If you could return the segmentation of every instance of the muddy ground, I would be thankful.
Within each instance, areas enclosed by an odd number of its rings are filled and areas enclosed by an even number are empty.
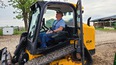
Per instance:
[[[113,65],[114,55],[116,51],[116,31],[104,31],[106,32],[102,31],[96,31],[96,38],[95,36],[96,40],[96,52],[94,56],[93,57],[94,64],[92,65]],[[20,35],[15,35],[11,36],[0,36],[0,49],[4,47],[8,47],[8,49],[12,54],[13,56],[13,53],[17,44],[19,43]]]

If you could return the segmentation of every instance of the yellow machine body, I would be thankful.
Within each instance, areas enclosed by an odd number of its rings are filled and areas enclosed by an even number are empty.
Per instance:
[[[87,24],[83,24],[83,35],[84,43],[85,47],[89,50],[94,50],[95,48],[95,30],[94,26],[88,26]],[[70,40],[70,44],[74,44],[75,40]],[[77,40],[76,43],[78,42]]]
[[[70,59],[71,60],[65,59],[61,59],[50,63],[50,65],[82,65],[82,63],[80,62],[75,62]]]
[[[44,6],[47,5],[43,2],[38,2],[33,5],[31,9],[36,9],[37,11],[38,12],[32,11],[36,13],[33,14],[32,20],[30,24],[34,24],[28,28],[30,28],[28,32],[24,33],[21,35],[20,44],[18,45],[16,50],[14,54],[15,54],[13,61],[14,59],[15,63],[19,62],[19,65],[23,65],[25,63],[34,59],[38,60],[39,59],[43,58],[45,59],[45,63],[44,61],[43,64],[39,64],[42,65],[46,64],[49,65],[82,65],[83,63],[86,64],[90,65],[89,63],[93,64],[92,63],[92,59],[91,55],[92,55],[91,51],[94,52],[95,52],[95,28],[92,26],[83,23],[83,27],[81,26],[79,27],[78,23],[80,24],[83,22],[76,21],[78,16],[77,15],[78,9],[74,7],[76,7],[76,5],[72,4],[66,3],[59,5],[59,2],[54,2],[46,3],[48,4],[50,4],[45,8]],[[55,45],[48,46],[51,44],[46,43],[48,44],[47,48],[41,48],[41,41],[39,40],[38,39],[40,35],[39,36],[37,35],[41,33],[41,31],[40,31],[42,27],[41,28],[42,24],[45,28],[45,20],[44,16],[41,15],[44,14],[45,9],[47,12],[47,8],[48,6],[48,9],[56,11],[62,10],[64,14],[69,13],[70,15],[72,11],[73,17],[72,19],[69,15],[67,18],[70,18],[69,23],[73,23],[77,25],[69,26],[67,24],[67,29],[71,29],[72,30],[67,30],[61,31],[63,35],[58,36],[56,36],[61,38],[59,42],[59,40],[54,40],[51,42],[49,42]],[[78,42],[79,44],[84,43],[84,46],[82,45],[81,44],[79,48]],[[82,27],[83,29],[83,34],[80,34],[81,31],[82,33]],[[81,58],[78,58],[78,55],[79,53]],[[38,10],[40,9],[36,7],[40,7],[41,11]],[[47,31],[49,29],[45,30],[42,33]],[[36,63],[41,63],[43,60]],[[50,3],[55,3],[57,5],[55,5]],[[55,41],[57,41],[57,44],[55,44]],[[81,51],[83,52],[78,52],[78,50]],[[4,54],[6,53],[7,55],[7,51],[5,50],[6,52]],[[40,5],[36,4],[39,3],[40,3]],[[7,58],[7,57],[2,56],[5,58]],[[33,17],[34,18],[36,19],[33,20]],[[63,41],[62,39],[61,37],[63,37]],[[47,56],[48,58],[47,60],[46,60]],[[46,18],[49,17],[48,15]],[[89,20],[88,23],[90,22]],[[50,57],[51,55],[51,58],[49,58]],[[82,63],[81,61],[82,58]],[[7,64],[6,65],[10,65],[8,64]],[[44,5],[43,7],[43,3]],[[64,33],[65,31],[66,33]],[[67,34],[65,35],[63,34]],[[6,54],[5,56],[7,56]],[[6,60],[5,61],[6,64]],[[42,7],[44,8],[41,8]],[[42,19],[44,20],[41,20]],[[56,26],[56,23],[55,24]],[[1,49],[0,51],[1,52]],[[66,53],[63,53],[64,52]],[[1,53],[0,54],[1,56]],[[60,55],[57,55],[58,54]],[[55,57],[52,57],[53,56]]]
[[[88,51],[89,50],[94,50],[95,48],[95,28],[92,26],[88,26],[87,24],[83,24],[83,34],[84,44]],[[65,57],[51,62],[50,65],[82,65],[82,62],[77,62],[72,60],[70,56],[69,58],[68,55],[66,56]],[[30,51],[26,50],[27,55],[28,53],[29,59],[30,60],[31,60],[40,56],[41,56],[41,54],[37,55],[34,55],[28,52]],[[70,40],[70,44],[74,44],[74,42],[75,44],[75,40]],[[76,41],[77,44],[79,42],[77,41]],[[78,35],[81,33],[76,34]],[[75,6],[75,5],[74,4],[74,6]],[[78,31],[78,30],[77,29],[77,31]],[[85,60],[85,62],[86,62],[86,61]]]
[[[95,30],[94,26],[88,26],[87,24],[83,24],[83,35],[85,47],[89,50],[94,50],[95,48]]]
[[[66,55],[68,56],[64,56],[66,57],[52,62],[48,65],[82,65],[82,62],[80,61],[73,61],[70,55]],[[26,50],[26,52],[29,56],[29,60],[31,60],[40,56],[42,55],[34,55],[30,54],[28,50]],[[86,64],[86,61],[85,62]]]
[[[95,28],[92,26],[88,26],[87,24],[83,24],[83,30],[84,34],[83,32],[84,36],[83,39],[84,37],[84,43],[85,47],[89,50],[94,50],[95,48]],[[82,65],[82,63],[80,62],[71,61],[73,60],[69,57],[70,58],[66,58],[55,61],[51,62],[50,65],[58,65],[56,64],[61,65]],[[70,40],[70,44],[74,44],[75,41],[74,40]],[[78,42],[77,40],[76,42]],[[85,62],[86,62],[86,61],[85,60]]]
[[[88,26],[87,24],[83,24],[84,40],[84,43],[85,47],[89,50],[91,50],[95,49],[95,30],[93,26]],[[54,61],[49,64],[52,65],[57,65],[55,64],[62,65],[83,65],[81,64],[83,63],[79,62],[72,61],[71,57],[67,55],[66,57],[65,55],[65,58]],[[40,56],[42,55],[34,55],[30,54],[28,50],[26,50],[26,54],[27,52],[29,56],[29,60],[31,60]],[[79,41],[70,40],[70,44],[74,44],[75,41],[77,43]],[[85,60],[85,62],[86,62],[86,61]]]

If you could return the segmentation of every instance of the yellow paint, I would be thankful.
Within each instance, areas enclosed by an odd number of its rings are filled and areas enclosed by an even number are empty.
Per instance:
[[[83,38],[85,47],[89,50],[91,50],[95,49],[95,30],[94,26],[88,26],[87,24],[83,24]],[[76,40],[70,40],[70,44],[74,44],[74,41]],[[80,34],[80,30],[76,30],[78,31],[78,36]],[[78,43],[78,41],[75,42]]]
[[[86,47],[88,50],[92,50],[95,49],[95,28],[92,26],[88,26],[87,24],[83,24],[83,33],[84,37],[83,35],[84,41],[84,43]]]
[[[72,44],[76,43],[77,45],[78,41],[72,40],[71,41],[70,39],[70,44]]]
[[[95,49],[95,30],[94,26],[88,26],[87,24],[83,24],[83,38],[85,47],[89,50],[91,50]],[[70,44],[74,44],[75,40],[70,40]],[[76,30],[78,31],[78,36],[80,34],[80,30]],[[78,43],[78,41],[75,42]]]
[[[52,65],[82,65],[81,61],[76,61],[78,62],[73,61],[70,59],[71,60],[63,59],[59,59],[61,60],[54,61],[49,64]]]
[[[34,55],[30,54],[30,53],[27,49],[26,52],[29,56],[29,60],[31,60],[40,56],[42,55],[38,54],[40,55]]]
[[[72,4],[75,8],[77,5],[73,3]],[[82,11],[84,11],[84,7],[82,5]]]
[[[71,57],[72,56],[69,55],[65,56],[65,58],[51,62],[50,65],[82,65],[82,64],[79,60],[78,62],[72,61]],[[29,56],[29,60],[31,60],[40,56],[42,55],[34,55],[30,54],[28,50],[26,50],[26,54],[27,52]]]
[[[71,57],[71,55],[66,55],[68,56],[64,56],[66,57],[58,60],[56,60],[50,63],[50,65],[82,65],[82,62],[80,61],[73,61]],[[85,61],[85,63],[86,63],[86,62]]]

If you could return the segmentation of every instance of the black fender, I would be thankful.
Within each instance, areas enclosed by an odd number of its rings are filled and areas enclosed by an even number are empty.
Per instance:
[[[23,49],[24,50],[26,48],[27,42],[27,32],[26,32],[22,33],[22,34],[20,38],[19,44],[18,44],[14,53],[13,59],[12,62],[14,63],[18,62],[19,57]]]
[[[14,53],[14,55],[18,55],[20,50],[21,49],[25,47],[26,47],[27,34],[27,32],[23,33],[22,32],[22,36],[21,34],[19,45],[18,44]]]
[[[93,65],[93,61],[92,57],[90,53],[87,49],[88,48],[84,48],[84,52],[86,60],[88,61],[87,65]]]

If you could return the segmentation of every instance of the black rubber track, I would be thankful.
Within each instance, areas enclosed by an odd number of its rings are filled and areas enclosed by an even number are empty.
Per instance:
[[[60,49],[50,53],[43,56],[39,57],[27,62],[27,63],[24,64],[26,65],[46,65],[46,64],[51,62],[57,59],[65,56],[66,55],[71,53],[75,51],[74,46],[75,45],[68,45],[68,46],[61,48]]]

